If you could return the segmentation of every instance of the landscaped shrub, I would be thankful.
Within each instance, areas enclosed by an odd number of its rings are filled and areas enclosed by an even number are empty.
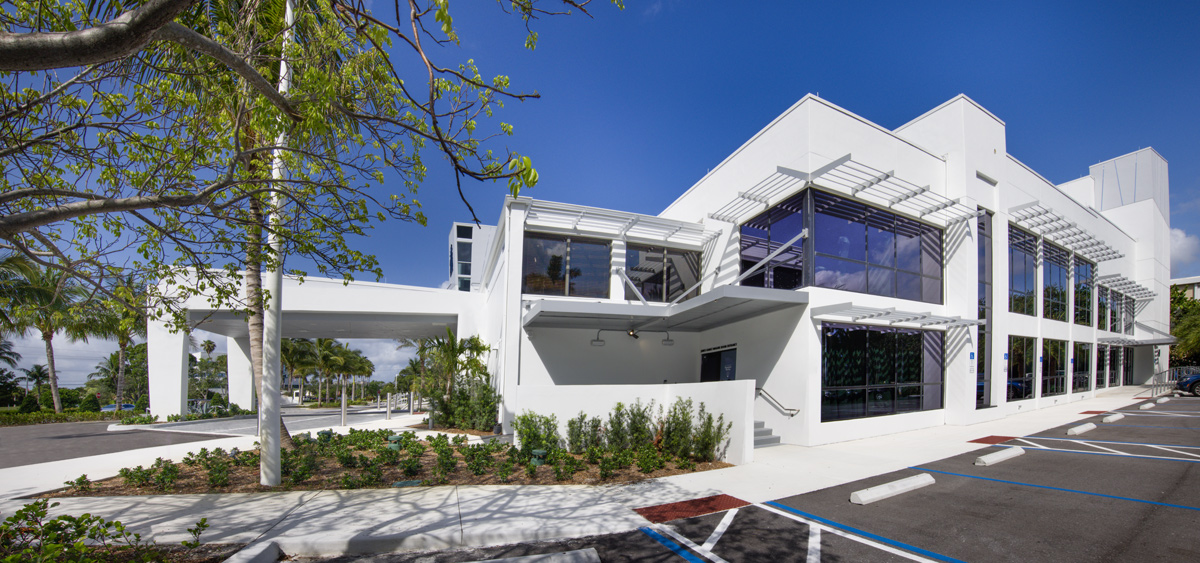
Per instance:
[[[80,516],[62,515],[48,520],[48,510],[60,504],[41,499],[22,507],[0,524],[0,561],[10,562],[25,561],[70,561],[79,562],[108,561],[115,548],[125,551],[129,561],[158,561],[162,559],[152,542],[143,542],[139,534],[130,533],[120,521],[107,521],[97,516],[86,514]]]
[[[533,450],[541,450],[552,451],[559,448],[561,440],[558,431],[558,426],[556,417],[552,415],[548,416],[539,415],[530,411],[526,411],[514,420],[514,426],[523,456],[527,457],[531,455]]]
[[[692,400],[678,397],[670,408],[662,422],[662,435],[661,448],[663,452],[680,459],[685,459],[691,456],[693,441]]]
[[[21,414],[36,413],[40,410],[40,406],[37,401],[37,398],[31,393],[27,393],[23,398],[20,404],[18,411]]]
[[[702,402],[699,408],[698,423],[696,427],[692,451],[693,455],[697,461],[706,462],[715,461],[719,457],[728,437],[732,423],[724,421],[723,414],[716,418],[710,413],[706,412],[705,406]]]
[[[135,412],[140,413],[146,413],[149,408],[149,402],[148,395],[142,394],[135,402]]]
[[[97,398],[94,394],[88,394],[81,402],[78,411],[81,412],[100,412],[101,407]]]
[[[587,423],[587,415],[581,411],[578,416],[569,420],[567,426],[567,441],[569,451],[574,454],[580,454],[584,452],[586,442],[584,436],[584,428]]]
[[[629,416],[624,404],[619,401],[613,409],[608,418],[607,439],[608,448],[614,451],[619,451],[627,449],[630,445],[628,428],[629,424]]]
[[[644,405],[639,400],[628,407],[628,435],[629,441],[628,448],[638,449],[645,445],[654,445],[656,433],[653,417],[654,400]]]

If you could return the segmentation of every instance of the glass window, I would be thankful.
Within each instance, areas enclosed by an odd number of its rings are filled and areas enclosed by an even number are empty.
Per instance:
[[[1122,318],[1124,296],[1116,291],[1110,289],[1109,294],[1108,311],[1109,309],[1108,330],[1114,332],[1122,332]]]
[[[1083,343],[1075,342],[1072,359],[1073,364],[1072,367],[1073,376],[1072,383],[1072,391],[1077,393],[1087,391],[1091,389],[1091,361],[1092,355],[1090,343]]]
[[[1016,401],[1034,398],[1035,370],[1037,357],[1036,344],[1036,338],[1031,337],[1009,336],[1009,368],[1007,387],[1007,397],[1009,401]]]
[[[822,422],[937,409],[942,408],[943,350],[943,334],[939,332],[824,323],[822,357]]]
[[[815,230],[813,234],[814,262],[814,285],[823,287],[941,304],[943,270],[942,255],[942,232],[937,228],[850,200],[815,190],[812,195]]]
[[[609,242],[589,240],[526,232],[525,237],[522,270],[522,293],[607,298],[609,294],[611,251]]]
[[[463,239],[472,239],[473,228],[469,226],[465,225],[457,225],[456,228],[456,238]]]
[[[1127,296],[1124,303],[1125,307],[1122,317],[1124,324],[1124,334],[1129,335],[1133,335],[1134,333],[1135,315],[1136,309],[1136,300],[1132,297]]]
[[[1036,288],[1035,284],[1037,249],[1037,237],[1010,225],[1009,230],[1009,308],[1010,312],[1034,316],[1036,315]]]
[[[464,277],[460,277],[458,280],[458,289],[461,291],[470,291],[470,278]]]
[[[1125,385],[1134,385],[1134,349],[1131,347],[1122,347],[1123,371],[1123,381]]]
[[[1108,386],[1111,387],[1119,386],[1121,383],[1120,372],[1121,364],[1121,347],[1115,346],[1109,346],[1108,369]]]
[[[1109,292],[1107,288],[1103,287],[1097,287],[1097,328],[1101,330],[1108,330],[1108,319],[1109,321],[1108,306]]]
[[[470,262],[472,259],[472,243],[468,242],[457,242],[458,256],[458,262]]]
[[[699,281],[701,269],[701,256],[699,252],[629,244],[626,251],[626,274],[638,289],[646,300],[652,302],[670,302]],[[636,300],[637,298],[632,289],[625,286],[625,299]],[[699,294],[699,288],[695,288],[687,298],[693,297]]]
[[[743,224],[740,229],[741,247],[741,267],[743,272],[753,267],[770,254],[800,234],[804,228],[803,203],[807,193],[803,191]],[[799,239],[755,273],[742,281],[741,285],[787,289],[793,289],[803,286],[804,239]]]
[[[1096,368],[1096,388],[1107,388],[1107,372],[1108,346],[1102,345],[1097,345]]]
[[[1040,394],[1044,397],[1062,395],[1067,392],[1067,342],[1058,340],[1043,339],[1043,343],[1041,363],[1042,373],[1041,381],[1042,389]]]
[[[989,351],[991,320],[992,266],[991,262],[992,254],[992,216],[986,213],[978,217],[977,242],[979,263],[978,268],[978,318],[987,320],[985,324],[977,326],[976,365],[976,408],[984,408],[992,405],[991,394],[990,349]]]
[[[1074,259],[1074,276],[1075,280],[1074,297],[1074,322],[1079,325],[1092,326],[1092,294],[1093,280],[1095,265],[1077,256]]]
[[[1070,253],[1059,246],[1046,242],[1043,247],[1043,318],[1067,322],[1067,302],[1068,298],[1067,277],[1067,272],[1070,265]]]

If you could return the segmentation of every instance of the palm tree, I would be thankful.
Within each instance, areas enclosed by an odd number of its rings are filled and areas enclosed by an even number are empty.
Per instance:
[[[63,412],[59,396],[52,341],[55,334],[63,330],[71,341],[86,340],[85,324],[77,314],[78,302],[83,298],[85,293],[70,275],[56,270],[46,269],[35,269],[24,272],[8,289],[12,307],[10,323],[16,332],[23,335],[30,329],[38,331],[45,345],[51,393],[56,414]]]
[[[205,352],[206,358],[211,359],[211,353],[215,350],[216,346],[215,342],[211,340],[205,340],[201,345],[201,349]]]
[[[32,264],[26,257],[15,254],[8,254],[0,259],[0,335],[15,332],[23,332],[16,328],[16,321],[9,313],[14,304],[15,292],[25,277],[32,274],[35,270]]]
[[[22,358],[21,354],[13,350],[13,343],[6,339],[0,340],[0,362],[7,365],[12,368],[16,368],[17,364]]]
[[[340,373],[348,356],[346,346],[333,339],[317,338],[314,344],[314,367],[318,376],[326,381],[326,393],[329,393],[329,385],[334,375]]]
[[[106,390],[111,390],[116,389],[120,386],[124,371],[124,359],[119,351],[110,355],[95,366],[95,370],[86,377],[90,380],[96,380],[102,382]],[[119,405],[123,403],[118,395],[116,402]]]
[[[300,382],[299,404],[303,406],[304,389],[305,381],[309,371],[314,369],[316,360],[316,345],[312,339],[281,339],[281,363],[289,378],[289,391],[295,379],[299,374]]]
[[[28,369],[22,369],[25,381],[34,385],[35,396],[40,407],[41,394],[40,393],[42,385],[50,380],[50,376],[44,364],[36,364]]]
[[[121,297],[122,301],[111,300],[101,303],[93,317],[85,326],[92,335],[117,341],[118,345],[117,369],[115,383],[115,401],[118,405],[124,403],[126,357],[128,348],[136,337],[146,338],[145,300],[144,285],[139,283],[133,276],[126,276],[113,287],[113,294]]]

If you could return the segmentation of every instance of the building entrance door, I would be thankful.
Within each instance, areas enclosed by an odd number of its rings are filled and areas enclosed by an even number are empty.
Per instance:
[[[726,381],[736,379],[736,348],[730,347],[724,349],[702,352],[701,365],[701,382]]]

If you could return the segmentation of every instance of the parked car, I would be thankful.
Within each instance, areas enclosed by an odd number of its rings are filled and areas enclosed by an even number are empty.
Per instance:
[[[118,409],[116,404],[109,404],[101,407],[101,412],[114,412]],[[121,410],[126,411],[135,411],[135,405],[126,403],[121,405]]]
[[[1177,380],[1176,387],[1177,390],[1190,393],[1196,396],[1200,396],[1200,374],[1194,374],[1181,377]]]

